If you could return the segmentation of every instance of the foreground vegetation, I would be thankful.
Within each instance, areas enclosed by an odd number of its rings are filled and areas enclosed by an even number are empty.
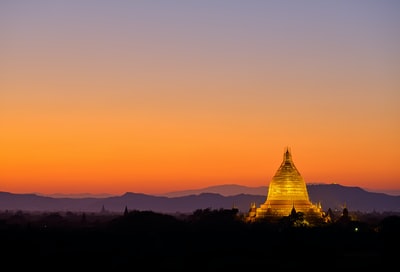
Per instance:
[[[128,267],[145,267],[145,270],[160,269],[210,270],[221,269],[250,269],[275,267],[284,268],[346,269],[395,267],[399,255],[400,231],[400,214],[353,214],[345,220],[339,215],[333,222],[311,227],[297,223],[288,216],[277,223],[261,222],[246,223],[236,209],[197,210],[190,214],[163,214],[150,211],[130,211],[126,209],[122,214],[104,212],[87,214],[67,212],[43,213],[31,213],[3,211],[0,215],[0,237],[2,264],[15,270],[24,268],[85,269],[122,269]]]

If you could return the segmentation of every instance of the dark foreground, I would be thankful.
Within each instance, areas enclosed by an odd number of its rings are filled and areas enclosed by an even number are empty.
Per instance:
[[[97,269],[118,271],[124,269],[145,271],[157,269],[204,271],[222,269],[258,269],[282,268],[320,270],[378,269],[387,268],[398,270],[400,266],[400,216],[388,216],[373,224],[354,221],[343,224],[334,223],[312,227],[294,227],[285,223],[274,224],[266,223],[245,223],[229,210],[211,211],[196,211],[191,215],[183,217],[147,212],[134,211],[120,215],[50,214],[37,216],[22,214],[2,215],[0,229],[1,265],[14,271],[22,269],[46,269],[67,271],[88,269],[93,270]]]

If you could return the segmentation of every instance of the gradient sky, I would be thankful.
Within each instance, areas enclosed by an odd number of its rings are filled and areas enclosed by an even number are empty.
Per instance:
[[[295,164],[307,183],[337,183],[347,186],[358,186],[368,190],[400,193],[400,1],[224,1],[114,1],[65,0],[34,1],[2,0],[0,6],[0,190],[18,193],[104,193],[121,194],[125,192],[159,193],[230,183],[252,186],[266,186],[281,164],[285,147],[290,146]]]

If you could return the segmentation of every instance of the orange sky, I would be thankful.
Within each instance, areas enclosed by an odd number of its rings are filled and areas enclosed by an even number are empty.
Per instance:
[[[400,7],[398,3],[357,5],[323,4],[305,7],[254,2],[250,5],[226,2],[224,7],[208,2],[187,5],[139,4],[116,1],[90,6],[79,1],[39,2],[34,3],[6,1],[0,5],[0,34],[4,38],[0,49],[0,190],[18,193],[105,193],[120,194],[127,192],[160,193],[227,183],[255,186],[267,185],[279,166],[286,146],[291,148],[295,164],[307,182],[336,183],[378,191],[400,191],[400,109],[400,60],[399,51]]]

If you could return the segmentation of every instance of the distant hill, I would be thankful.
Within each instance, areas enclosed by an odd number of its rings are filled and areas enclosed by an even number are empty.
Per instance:
[[[35,194],[14,194],[7,192],[0,192],[0,210],[49,211],[65,211],[100,212],[103,208],[110,212],[123,212],[126,206],[129,210],[151,210],[155,212],[172,213],[188,213],[198,209],[210,208],[215,209],[236,207],[242,212],[247,212],[251,203],[256,203],[257,206],[265,202],[268,188],[264,187],[249,187],[237,185],[223,185],[208,187],[203,189],[174,192],[159,196],[128,192],[120,196],[100,197],[66,198],[43,196]],[[337,184],[307,184],[310,200],[314,203],[321,203],[323,209],[341,210],[345,205],[350,211],[371,212],[400,212],[400,196],[393,196],[382,193],[375,193],[366,191],[358,187],[348,187]]]
[[[161,195],[163,196],[172,197],[188,196],[187,195],[206,193],[212,193],[219,194],[225,196],[232,196],[240,194],[261,195],[266,196],[268,192],[268,186],[251,187],[233,184],[226,184],[222,185],[211,186],[199,189],[186,190],[169,192]]]
[[[84,193],[70,194],[54,193],[56,194],[45,194],[37,193],[37,195],[46,196],[56,198],[104,198],[113,196],[115,195],[105,193],[99,194]]]

